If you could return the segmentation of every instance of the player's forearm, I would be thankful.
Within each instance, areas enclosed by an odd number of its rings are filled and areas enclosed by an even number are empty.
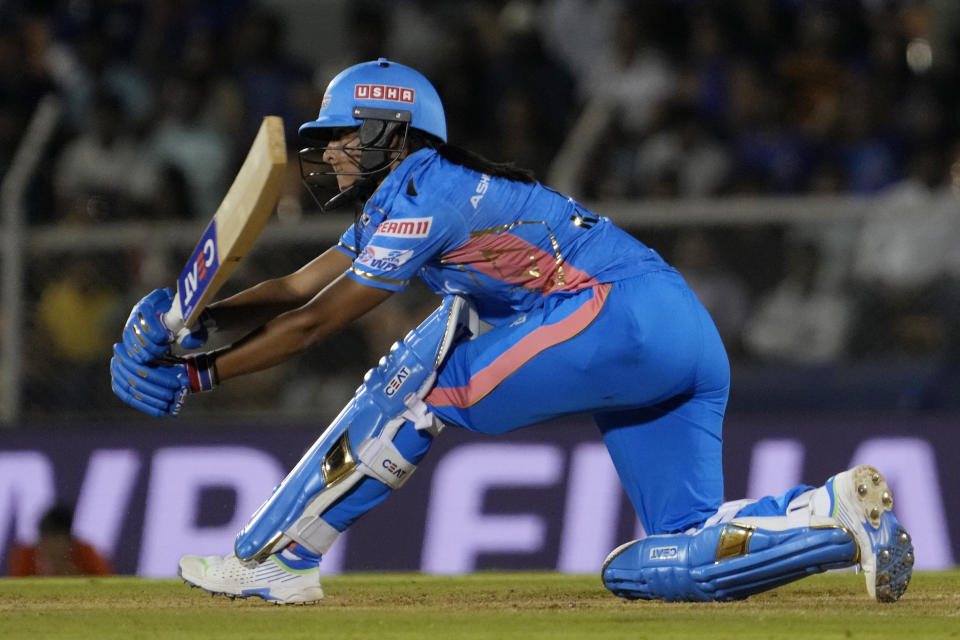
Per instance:
[[[285,287],[281,278],[262,282],[233,296],[226,298],[211,305],[208,309],[219,330],[248,332],[258,328],[279,315],[305,304],[310,298]]]
[[[226,349],[218,352],[217,363],[217,374],[220,381],[273,367],[284,362],[308,349],[311,345],[337,332],[341,327],[328,322],[314,323],[305,323],[295,310],[280,315],[266,323]]]
[[[223,330],[248,332],[258,328],[279,315],[305,305],[346,270],[352,261],[338,250],[330,249],[297,271],[284,277],[267,280],[230,297],[217,302],[208,307],[218,327]]]
[[[341,276],[305,305],[279,315],[228,348],[219,352],[217,359],[217,373],[221,381],[241,375],[269,368],[300,354],[314,344],[328,338],[387,298],[391,292],[362,285]]]

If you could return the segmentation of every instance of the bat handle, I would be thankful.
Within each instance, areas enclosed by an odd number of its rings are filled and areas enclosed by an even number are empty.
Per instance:
[[[179,292],[178,290],[173,300],[171,308],[163,314],[163,321],[167,329],[177,335],[184,326],[184,320],[182,315]]]

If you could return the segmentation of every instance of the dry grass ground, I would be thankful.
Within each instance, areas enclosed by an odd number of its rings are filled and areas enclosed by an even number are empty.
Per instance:
[[[673,638],[735,638],[739,640],[758,638],[824,639],[839,638],[901,639],[960,638],[960,571],[917,573],[901,602],[883,605],[867,600],[861,577],[848,573],[820,575],[738,603],[674,604],[624,601],[608,594],[596,576],[496,573],[456,577],[436,577],[411,574],[347,575],[325,580],[326,599],[312,606],[275,606],[258,599],[236,600],[213,598],[176,580],[151,580],[135,578],[0,579],[0,637],[9,640],[51,638],[206,638],[363,639],[446,638],[620,638],[662,640]]]

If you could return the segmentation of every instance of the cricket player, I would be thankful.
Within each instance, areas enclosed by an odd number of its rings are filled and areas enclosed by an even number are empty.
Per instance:
[[[443,299],[438,309],[400,342],[365,377],[354,397],[238,534],[233,552],[221,557],[184,556],[178,572],[189,584],[232,597],[256,596],[282,603],[309,602],[322,598],[317,566],[341,532],[405,483],[445,427],[497,434],[570,414],[592,414],[630,500],[648,536],[613,549],[600,571],[610,591],[625,598],[708,601],[739,599],[827,569],[857,565],[865,572],[868,595],[881,601],[896,601],[907,588],[914,560],[911,539],[892,513],[893,498],[881,473],[865,465],[836,474],[821,487],[797,486],[779,496],[723,503],[722,424],[730,382],[728,359],[713,321],[677,271],[652,250],[602,216],[542,184],[524,170],[490,161],[447,143],[445,112],[435,88],[417,71],[383,58],[349,67],[330,81],[317,119],[299,128],[311,147],[301,152],[301,168],[309,188],[320,174],[335,175],[339,191],[323,208],[354,204],[356,220],[335,245],[292,274],[265,282],[211,305],[194,328],[163,321],[173,298],[171,290],[154,290],[134,307],[110,364],[115,394],[131,405],[156,416],[178,414],[188,394],[211,390],[228,379],[283,363],[357,319],[419,277]],[[251,331],[231,346],[211,352],[195,351],[216,328]],[[174,360],[168,352],[175,339],[195,352]]]

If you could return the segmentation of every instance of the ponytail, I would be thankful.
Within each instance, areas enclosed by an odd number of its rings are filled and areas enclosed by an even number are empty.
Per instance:
[[[532,171],[528,169],[518,167],[509,162],[494,162],[474,152],[459,146],[446,143],[433,136],[411,128],[408,137],[408,145],[411,153],[427,146],[434,149],[445,159],[453,163],[484,174],[524,183],[531,184],[537,181]]]

